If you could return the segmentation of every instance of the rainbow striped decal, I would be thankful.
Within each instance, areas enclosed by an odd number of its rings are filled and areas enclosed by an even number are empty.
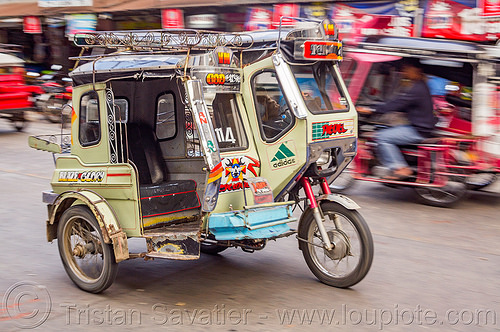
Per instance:
[[[223,173],[223,171],[222,162],[219,162],[210,172],[208,180],[208,183],[211,183],[221,178]]]

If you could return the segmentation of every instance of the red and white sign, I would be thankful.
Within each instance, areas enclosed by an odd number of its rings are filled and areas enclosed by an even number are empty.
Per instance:
[[[28,17],[24,17],[23,24],[23,29],[24,33],[35,34],[41,34],[42,32],[41,23],[39,17],[33,16],[26,16]]]
[[[482,15],[490,17],[491,16],[500,16],[500,0],[482,0],[479,5],[482,9]]]
[[[183,11],[180,9],[165,9],[163,10],[162,11],[162,28],[165,29],[183,29],[184,27],[184,18]]]
[[[281,19],[281,17],[299,17],[300,13],[300,6],[297,4],[275,4],[274,7],[273,12],[272,27],[277,29],[280,25],[280,18],[281,20],[281,24],[286,26],[287,25],[293,25],[295,22],[295,20],[289,18],[285,18]]]
[[[481,8],[477,7],[472,8],[458,2],[450,0],[429,0],[424,17],[422,32],[423,37],[441,38],[476,41],[497,40],[500,36],[500,17],[491,17],[499,14],[494,7],[499,5],[497,0],[495,6],[491,6],[485,11],[486,7]],[[496,1],[491,0],[491,5]],[[482,15],[488,12],[487,16]]]
[[[248,10],[247,19],[245,25],[245,30],[252,31],[262,29],[269,29],[271,26],[272,15],[273,15],[272,11],[262,8],[249,8]]]
[[[339,30],[340,38],[346,40],[356,41],[364,36],[375,35],[403,36],[406,37],[414,36],[415,30],[415,26],[412,17],[408,16],[384,15],[376,14],[372,14],[350,6],[340,4],[335,6],[333,14],[333,18]]]

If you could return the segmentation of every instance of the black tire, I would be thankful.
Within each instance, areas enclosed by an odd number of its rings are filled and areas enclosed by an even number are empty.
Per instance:
[[[337,203],[331,202],[321,202],[321,209],[325,218],[324,225],[332,243],[337,244],[331,253],[322,248],[322,241],[312,211],[308,210],[301,220],[298,233],[299,238],[299,246],[302,251],[305,260],[312,273],[322,282],[328,285],[341,288],[351,287],[361,281],[366,275],[370,269],[373,259],[374,252],[372,236],[368,226],[361,215],[356,210],[349,210]],[[333,216],[337,216],[337,224],[341,227],[337,228],[333,221]],[[343,267],[347,271],[340,271]]]
[[[214,255],[215,255],[229,248],[227,246],[223,246],[208,242],[204,241],[203,240],[200,244],[200,251],[205,254]],[[215,241],[215,239],[212,235],[208,237],[209,241]]]
[[[26,128],[27,120],[25,114],[27,112],[22,111],[21,112],[14,114],[10,120],[16,131],[21,132]]]
[[[445,207],[447,208],[452,207],[465,197],[466,197],[467,193],[467,186],[464,182],[458,181],[448,181],[444,186],[440,188],[424,187],[414,187],[415,192],[418,196],[419,201],[425,204],[438,207]]]
[[[115,260],[114,253],[111,245],[104,243],[103,237],[97,221],[95,217],[87,206],[80,205],[71,207],[64,212],[59,222],[58,229],[58,246],[63,265],[70,279],[80,288],[85,291],[92,293],[100,293],[109,287],[113,282],[117,274],[118,266]]]

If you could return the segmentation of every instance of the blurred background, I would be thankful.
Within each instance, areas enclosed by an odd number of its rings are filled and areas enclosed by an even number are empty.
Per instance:
[[[76,31],[145,30],[167,28],[187,28],[226,31],[244,31],[277,27],[280,16],[287,16],[319,18],[333,18],[339,28],[343,39],[378,34],[397,36],[420,36],[473,41],[490,44],[495,43],[500,35],[500,6],[496,0],[404,0],[382,1],[315,1],[287,2],[268,0],[197,0],[191,1],[165,0],[0,0],[0,43],[20,45],[19,54],[26,62],[27,69],[37,71],[48,70],[52,64],[62,65],[67,71],[75,65],[68,57],[79,55],[79,49],[73,46],[72,37]]]

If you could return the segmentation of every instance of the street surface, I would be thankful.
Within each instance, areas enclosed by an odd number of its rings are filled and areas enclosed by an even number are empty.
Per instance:
[[[33,121],[23,133],[15,132],[7,121],[0,119],[0,299],[3,299],[0,314],[0,331],[24,331],[35,326],[42,331],[234,331],[316,331],[320,329],[327,331],[421,331],[500,331],[500,192],[498,183],[487,192],[475,192],[453,209],[436,208],[415,203],[415,197],[410,189],[391,189],[380,184],[358,183],[346,193],[361,206],[360,212],[370,226],[375,241],[375,256],[371,270],[363,281],[350,289],[336,289],[320,283],[308,269],[293,237],[270,242],[264,250],[250,254],[237,249],[229,249],[217,256],[202,256],[199,261],[131,260],[120,263],[116,282],[106,291],[98,296],[78,290],[66,275],[59,257],[57,243],[46,243],[45,224],[47,212],[40,192],[50,189],[49,182],[54,166],[51,153],[30,149],[27,144],[28,135],[57,133],[59,127],[31,115]],[[129,246],[137,252],[145,250],[145,243],[135,238]]]

